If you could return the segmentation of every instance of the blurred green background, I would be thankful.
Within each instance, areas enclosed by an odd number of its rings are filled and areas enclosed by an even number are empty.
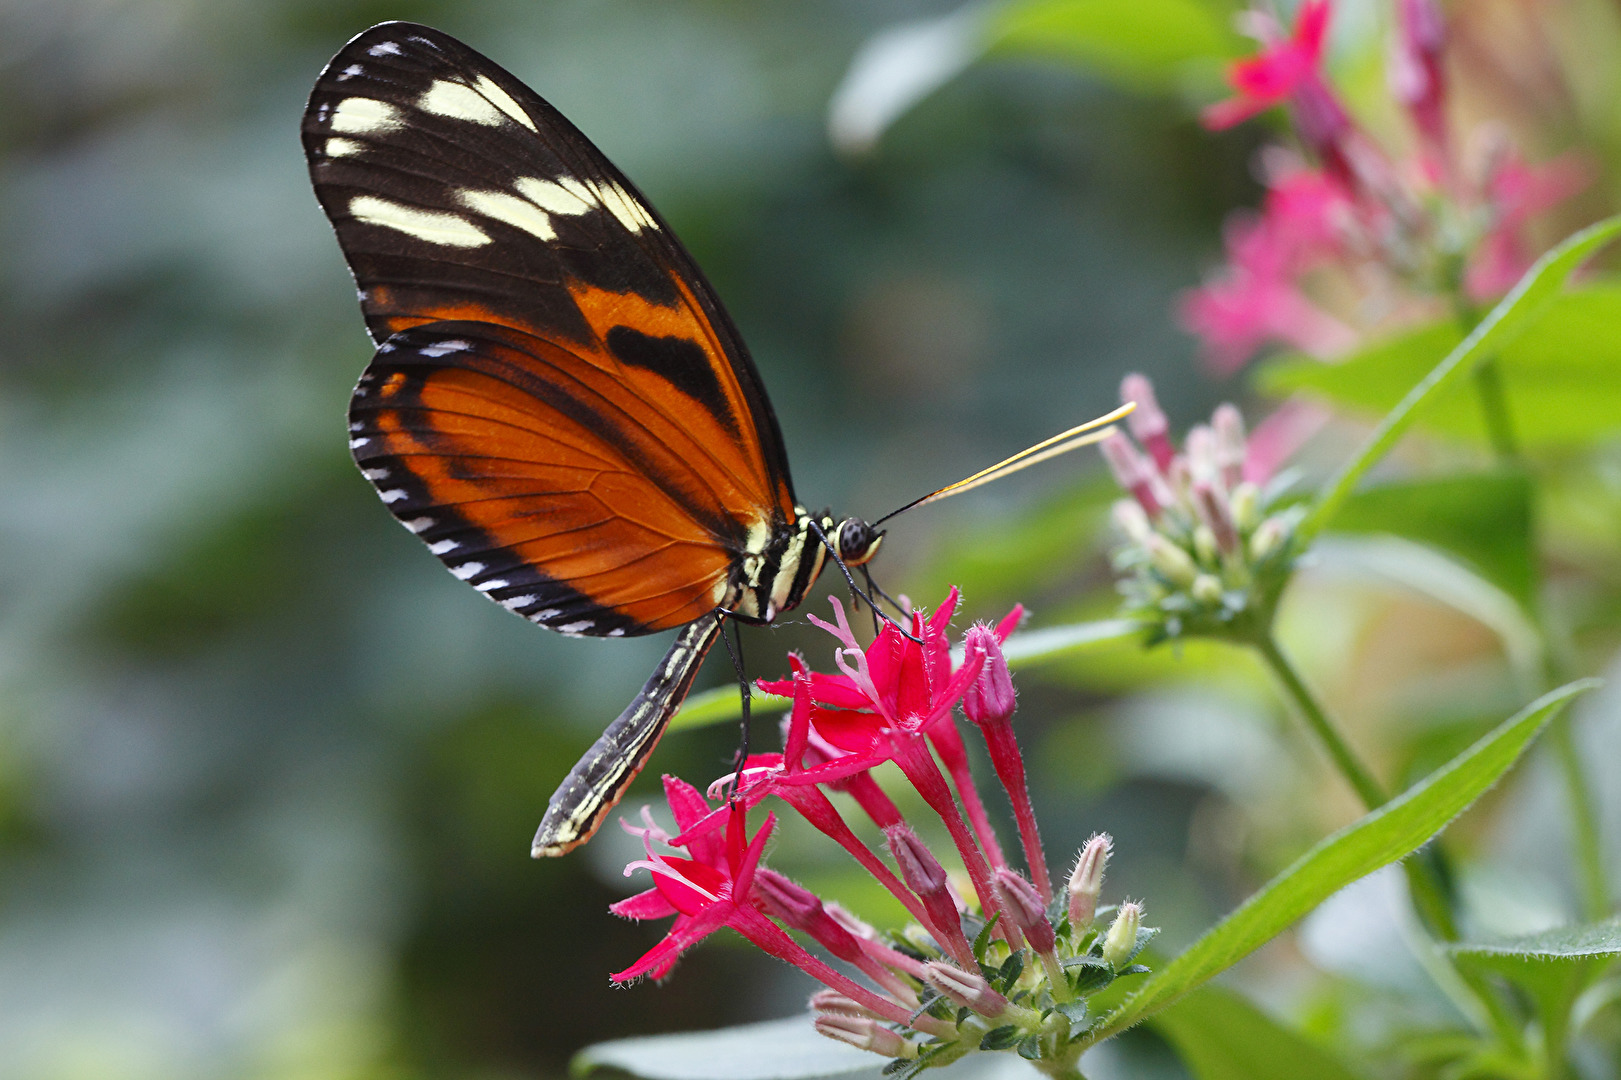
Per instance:
[[[645,678],[664,641],[573,641],[546,634],[474,596],[390,519],[347,458],[342,425],[350,387],[370,356],[341,254],[309,190],[297,126],[314,75],[347,38],[383,18],[424,20],[486,52],[558,106],[647,192],[698,258],[750,343],[783,423],[802,500],[870,517],[1111,406],[1124,372],[1150,373],[1179,427],[1237,391],[1202,376],[1170,314],[1175,297],[1217,259],[1223,215],[1255,199],[1252,133],[1209,137],[1177,94],[1126,90],[1065,63],[1011,57],[976,65],[904,117],[869,157],[841,159],[826,137],[827,103],[862,43],[888,25],[952,10],[923,0],[5,0],[0,5],[0,1003],[0,1080],[557,1076],[578,1047],[601,1038],[786,1015],[803,1007],[797,975],[719,939],[687,958],[668,987],[611,991],[607,981],[660,932],[611,919],[627,844],[616,828],[566,860],[531,862],[527,843],[556,781]],[[1276,812],[1305,789],[1292,771],[1311,760],[1237,656],[1192,648],[1146,660],[1126,652],[1022,684],[1022,729],[1055,867],[1096,828],[1117,836],[1110,898],[1145,892],[1170,945],[1184,941],[1350,805],[1334,792],[1295,816]],[[1097,530],[1109,496],[1094,461],[1077,456],[896,521],[876,570],[885,586],[930,604],[961,581],[970,618],[996,617],[1021,598],[1045,621],[1111,604]],[[736,732],[722,727],[668,738],[634,795],[648,796],[660,771],[705,783],[729,761]],[[789,826],[772,861],[863,910],[842,862]],[[774,676],[793,646],[822,659],[828,644],[797,625],[746,634],[754,674]],[[1343,660],[1349,630],[1315,628],[1316,657]],[[1120,699],[1121,689],[1170,670],[1199,679]],[[1486,649],[1450,625],[1459,656]]]

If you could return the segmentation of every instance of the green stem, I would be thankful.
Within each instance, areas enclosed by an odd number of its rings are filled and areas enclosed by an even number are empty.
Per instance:
[[[1504,389],[1500,364],[1495,356],[1480,362],[1472,373],[1480,399],[1488,435],[1494,451],[1503,464],[1517,463],[1520,456]]]
[[[1282,653],[1272,635],[1267,632],[1254,643],[1257,649],[1285,690],[1288,696],[1331,757],[1341,773],[1359,796],[1367,809],[1374,809],[1388,800],[1388,795],[1340,734],[1287,658]]]
[[[1594,794],[1582,765],[1573,730],[1573,718],[1567,713],[1555,719],[1548,734],[1557,762],[1564,776],[1566,790],[1570,805],[1574,844],[1584,915],[1590,921],[1601,921],[1611,914],[1611,901]]]

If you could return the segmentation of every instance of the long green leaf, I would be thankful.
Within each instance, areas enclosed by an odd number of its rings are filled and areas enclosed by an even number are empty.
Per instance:
[[[1621,232],[1621,216],[1615,216],[1577,232],[1544,255],[1468,335],[1386,415],[1355,456],[1327,484],[1297,532],[1298,541],[1305,543],[1330,522],[1364,475],[1395,445],[1412,425],[1421,406],[1468,374],[1476,363],[1495,354],[1523,331],[1531,318],[1556,296],[1573,271],[1590,255]]]
[[[1449,951],[1461,957],[1466,956],[1483,959],[1502,957],[1546,962],[1553,961],[1568,961],[1592,958],[1610,958],[1621,956],[1621,916],[1597,923],[1563,927],[1523,937],[1459,943],[1449,946]]]
[[[1558,710],[1575,695],[1598,685],[1596,680],[1580,680],[1543,696],[1405,793],[1315,846],[1143,985],[1086,1037],[1089,1044],[1100,1041],[1159,1011],[1255,950],[1344,886],[1417,850],[1494,784],[1511,767]]]

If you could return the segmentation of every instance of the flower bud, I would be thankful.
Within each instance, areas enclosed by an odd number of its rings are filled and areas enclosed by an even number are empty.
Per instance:
[[[1189,594],[1196,600],[1205,605],[1213,605],[1218,603],[1223,599],[1224,591],[1221,580],[1211,574],[1200,573],[1189,588]]]
[[[1250,559],[1255,562],[1260,562],[1279,550],[1292,533],[1292,525],[1283,515],[1275,515],[1261,522],[1250,538],[1248,547]]]
[[[1142,908],[1138,903],[1128,902],[1121,905],[1107,933],[1102,948],[1102,958],[1117,970],[1126,964],[1135,951],[1138,932],[1141,924]]]
[[[1132,433],[1149,452],[1160,470],[1166,469],[1175,453],[1168,438],[1169,423],[1158,402],[1151,381],[1139,373],[1130,373],[1122,380],[1120,395],[1122,402],[1135,402],[1137,407],[1128,418],[1128,425]]]
[[[929,985],[957,1004],[992,1019],[1001,1016],[1008,1006],[1008,999],[993,989],[983,977],[940,960],[926,964],[925,979]]]
[[[1209,526],[1202,523],[1194,527],[1193,536],[1194,555],[1201,564],[1212,564],[1216,562],[1219,555],[1219,551],[1215,535]]]
[[[1118,532],[1129,540],[1140,544],[1144,543],[1152,528],[1147,515],[1139,503],[1129,500],[1117,500],[1111,508],[1111,517],[1114,525]]]
[[[1240,531],[1248,531],[1255,528],[1260,500],[1260,490],[1253,482],[1241,481],[1232,488],[1229,498],[1230,511],[1235,524]]]
[[[997,890],[1003,912],[1024,934],[1032,948],[1039,954],[1050,954],[1056,945],[1056,935],[1035,887],[1021,875],[1006,867],[998,867],[994,873]]]
[[[833,1013],[856,1017],[874,1018],[876,1014],[847,995],[831,989],[823,989],[812,994],[809,1000],[810,1009],[819,1013]]]
[[[1155,484],[1156,477],[1153,468],[1127,436],[1115,430],[1099,444],[1104,458],[1119,485],[1136,499],[1150,519],[1158,518],[1166,502],[1161,497],[1160,487]]]
[[[1242,479],[1243,467],[1247,454],[1246,434],[1242,415],[1236,406],[1224,402],[1213,412],[1212,423],[1215,437],[1214,456],[1217,473],[1223,486],[1230,492]]]
[[[1097,834],[1090,838],[1079,854],[1076,865],[1070,876],[1068,887],[1068,912],[1071,925],[1077,934],[1085,931],[1091,924],[1101,890],[1105,871],[1112,847],[1112,839],[1106,834]]]
[[[882,1024],[872,1019],[835,1014],[823,1014],[815,1017],[814,1026],[818,1033],[858,1048],[876,1053],[889,1058],[914,1058],[917,1054],[916,1045]]]
[[[1240,554],[1241,542],[1229,506],[1223,494],[1212,483],[1196,478],[1192,488],[1192,495],[1196,511],[1202,523],[1208,526],[1214,536],[1216,546],[1222,554],[1230,556]]]
[[[767,867],[761,867],[756,872],[752,894],[766,913],[809,935],[841,960],[855,964],[863,958],[864,952],[858,939],[827,912],[819,898],[784,875]]]
[[[1198,574],[1197,566],[1185,550],[1160,534],[1156,533],[1150,536],[1146,545],[1150,561],[1154,568],[1175,586],[1188,587]]]
[[[969,686],[962,699],[963,713],[970,721],[978,725],[1004,724],[1009,721],[1016,707],[1015,692],[1002,648],[993,631],[981,624],[969,628],[964,649],[970,652],[976,648],[982,651],[985,659],[976,678]]]
[[[906,885],[919,897],[930,923],[929,927],[940,947],[962,963],[972,959],[972,951],[962,931],[958,903],[951,888],[944,868],[918,836],[907,825],[892,825],[884,829],[888,845]]]

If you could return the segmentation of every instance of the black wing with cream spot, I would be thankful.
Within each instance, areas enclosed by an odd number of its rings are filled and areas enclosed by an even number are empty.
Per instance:
[[[647,633],[692,620],[718,603],[717,584],[796,518],[795,504],[777,421],[735,328],[682,246],[632,185],[557,111],[500,67],[444,33],[405,22],[370,28],[345,46],[319,78],[304,116],[303,137],[314,186],[355,275],[367,326],[381,350],[356,393],[351,418],[355,457],[393,512],[458,575],[504,606],[554,629],[590,634]],[[451,339],[473,343],[464,357],[442,351]]]

